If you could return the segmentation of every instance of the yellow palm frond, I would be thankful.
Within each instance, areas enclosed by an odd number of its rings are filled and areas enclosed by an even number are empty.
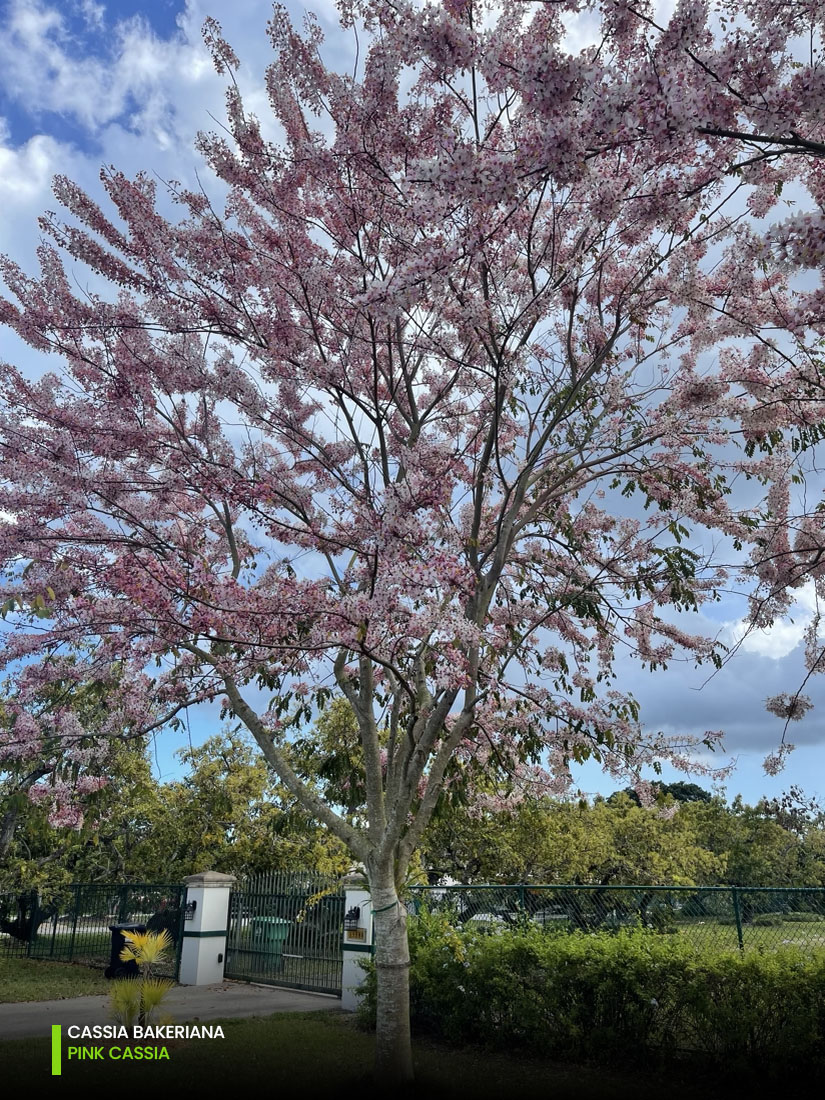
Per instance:
[[[148,1013],[157,1007],[169,991],[174,987],[174,983],[168,979],[158,978],[145,978],[140,982],[144,1012]]]
[[[123,932],[124,939],[127,941],[119,956],[122,961],[134,961],[139,965],[154,965],[164,960],[166,951],[172,946],[172,940],[168,930],[164,929],[159,932]]]
[[[130,1027],[138,1020],[141,1003],[141,982],[137,979],[117,979],[112,985],[110,993],[112,1013],[116,1022]]]

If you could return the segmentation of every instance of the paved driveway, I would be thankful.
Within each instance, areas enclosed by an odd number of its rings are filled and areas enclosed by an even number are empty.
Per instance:
[[[176,1023],[269,1015],[280,1012],[326,1011],[340,1009],[340,998],[288,989],[226,981],[208,986],[178,986],[171,991],[164,1003],[164,1011],[168,1010]],[[108,996],[96,995],[62,1000],[0,1004],[0,1040],[49,1036],[51,1024],[74,1025],[112,1023]]]

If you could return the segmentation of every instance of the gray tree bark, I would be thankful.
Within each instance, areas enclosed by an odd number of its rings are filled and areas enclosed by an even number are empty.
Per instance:
[[[406,908],[399,898],[391,873],[384,871],[371,875],[371,892],[375,924],[377,987],[377,1005],[375,1071],[376,1080],[380,1085],[398,1087],[413,1082],[413,1068],[410,1029],[409,996],[409,978],[410,958],[408,941]]]

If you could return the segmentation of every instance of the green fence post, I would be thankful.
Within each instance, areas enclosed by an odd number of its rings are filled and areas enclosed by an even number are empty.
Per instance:
[[[30,926],[26,951],[26,957],[31,957],[33,945],[37,934],[39,910],[38,890],[31,890],[31,909]]]
[[[80,903],[81,885],[75,884],[72,888],[74,893],[73,910],[73,917],[72,930],[69,948],[68,959],[69,963],[73,961],[79,910]]]
[[[742,924],[739,900],[739,893],[736,886],[731,887],[734,913],[736,924],[739,949],[744,952],[744,945]]]
[[[125,885],[120,889],[118,919],[118,923],[125,923],[129,915],[129,886]]]
[[[57,926],[59,918],[59,906],[53,915],[52,920],[53,924],[53,928],[51,940],[49,957],[53,960],[55,953],[55,949],[57,930]]]
[[[187,889],[185,885],[180,885],[178,897],[179,912],[176,941],[176,947],[174,971],[174,978],[175,982],[179,982],[183,942],[183,936],[185,928],[187,893]]]

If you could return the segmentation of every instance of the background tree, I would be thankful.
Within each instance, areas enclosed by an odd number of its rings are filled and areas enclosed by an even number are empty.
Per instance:
[[[202,135],[198,148],[227,190],[225,206],[173,182],[168,195],[181,217],[163,217],[150,175],[101,174],[113,217],[66,178],[54,184],[67,219],[47,215],[37,280],[6,259],[0,318],[36,349],[58,355],[61,372],[32,381],[9,365],[3,368],[1,542],[7,566],[8,662],[26,661],[22,694],[52,677],[65,649],[86,642],[85,680],[117,661],[122,671],[121,725],[217,696],[247,728],[284,786],[367,867],[377,925],[378,1064],[385,1079],[410,1079],[406,919],[398,892],[444,788],[498,770],[557,793],[568,786],[570,761],[591,757],[631,783],[660,758],[687,769],[689,745],[642,733],[636,701],[615,682],[614,659],[620,647],[654,670],[677,658],[720,661],[714,642],[686,631],[685,616],[716,595],[727,574],[705,547],[707,530],[752,553],[753,622],[762,625],[786,607],[794,587],[825,572],[821,512],[794,514],[793,484],[823,418],[817,292],[790,295],[790,274],[819,258],[816,217],[797,216],[766,231],[747,220],[767,217],[789,179],[821,196],[817,61],[797,69],[792,45],[822,18],[806,4],[752,5],[713,32],[701,3],[680,3],[665,27],[628,2],[568,6],[601,15],[597,44],[571,54],[558,6],[506,2],[494,11],[470,0],[418,6],[367,0],[341,6],[343,23],[368,34],[354,73],[330,71],[320,58],[321,31],[311,19],[302,38],[278,7],[268,29],[276,54],[266,80],[277,141],[244,109],[234,76],[239,62],[211,19],[204,31],[217,68],[228,76],[229,135]],[[367,814],[356,823],[330,805],[292,767],[290,740],[337,692],[357,715]],[[65,257],[95,275],[82,291]],[[755,154],[741,150],[759,117]],[[730,496],[734,478],[749,488],[748,499]]]
[[[483,814],[480,818],[443,815],[434,821],[425,840],[424,865],[462,882],[538,883],[616,885],[687,885],[720,881],[725,865],[724,855],[708,848],[697,822],[671,805],[660,810],[641,808],[623,793],[609,800],[561,802],[544,799],[523,801],[514,811]]]
[[[83,794],[82,804],[74,807],[74,824],[60,824],[63,814],[55,815],[48,787],[45,799],[33,802],[25,797],[14,771],[0,779],[0,808],[6,821],[14,820],[0,863],[0,926],[2,930],[27,939],[31,932],[32,892],[37,891],[39,920],[45,920],[70,897],[67,887],[74,882],[118,882],[141,879],[142,860],[138,857],[159,804],[158,785],[152,776],[142,740],[112,741],[98,761],[106,766],[108,781]],[[164,873],[157,877],[169,881]]]
[[[825,884],[825,865],[822,860],[822,822],[812,822],[803,833],[788,829],[774,818],[766,801],[762,800],[753,807],[746,804],[737,795],[729,807],[719,798],[708,804],[693,803],[679,811],[688,817],[707,848],[722,858],[724,864],[716,881],[733,885],[770,887],[817,886]]]
[[[296,737],[291,743],[288,750],[293,768],[303,781],[312,786],[327,804],[339,807],[353,820],[363,820],[366,809],[366,791],[364,777],[364,761],[357,718],[352,707],[344,697],[332,699],[319,715],[305,735]],[[386,729],[376,731],[379,744],[386,746],[388,734]]]
[[[342,842],[307,818],[305,811],[274,780],[265,761],[244,736],[229,730],[206,740],[203,744],[177,753],[188,774],[183,778],[165,784],[157,788],[157,807],[150,827],[143,838],[135,863],[152,870],[147,879],[167,878],[171,881],[200,870],[211,869],[242,876],[283,869],[313,869],[342,873],[350,869],[353,861]]]
[[[107,677],[80,683],[77,678],[77,662],[71,658],[50,672],[49,682],[30,688],[21,683],[10,688],[0,708],[0,865],[14,843],[15,833],[30,803],[43,806],[50,823],[78,827],[83,823],[86,802],[104,783],[97,773],[115,774],[128,757],[122,754],[116,741],[101,737],[102,718],[112,700],[117,680],[117,668],[109,669]],[[134,731],[125,727],[118,732],[121,744],[136,736]],[[138,757],[144,750],[144,741],[141,737]]]
[[[154,777],[143,740],[110,745],[107,782],[84,800],[84,819],[75,827],[50,824],[48,807],[21,797],[11,781],[6,799],[18,806],[14,837],[0,863],[0,892],[38,890],[44,905],[72,882],[173,882],[207,868],[243,876],[278,869],[312,869],[345,873],[353,863],[342,842],[320,827],[273,780],[265,762],[240,733],[227,730],[177,754],[187,774],[162,784]]]
[[[651,785],[651,791],[655,796],[657,802],[664,804],[670,799],[680,803],[697,801],[707,803],[713,800],[713,794],[695,783],[680,781],[669,783],[654,781]],[[617,792],[606,798],[609,803],[620,801],[624,795],[638,806],[642,804],[639,794],[633,787],[627,787],[621,792]]]

